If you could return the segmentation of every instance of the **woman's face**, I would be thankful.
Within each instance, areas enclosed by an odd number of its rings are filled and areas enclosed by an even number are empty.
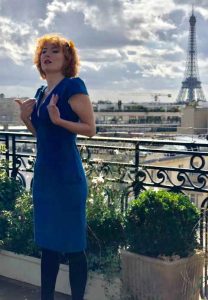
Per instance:
[[[45,43],[44,48],[43,46],[42,52],[40,57],[41,67],[43,71],[46,75],[52,73],[61,73],[62,75],[62,70],[64,63],[65,59],[64,54],[62,48],[54,44],[50,43]]]

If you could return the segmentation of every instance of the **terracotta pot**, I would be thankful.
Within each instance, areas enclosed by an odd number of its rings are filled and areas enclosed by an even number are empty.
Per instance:
[[[122,250],[121,252],[122,274],[122,289],[123,299],[146,300],[199,300],[200,288],[203,276],[204,254],[200,252],[189,257],[176,260],[171,262],[136,254]]]

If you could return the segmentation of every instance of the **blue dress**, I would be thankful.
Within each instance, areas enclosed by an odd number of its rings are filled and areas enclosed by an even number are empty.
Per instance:
[[[82,94],[89,95],[83,81],[78,78],[64,78],[47,97],[44,102],[40,105],[44,92],[45,86],[40,87],[36,94],[36,105],[31,116],[31,120],[33,125],[36,130],[37,140],[37,155],[34,169],[33,192],[34,216],[34,234],[35,242],[42,248],[63,252],[72,252],[83,251],[86,247],[86,219],[85,210],[87,194],[87,186],[86,179],[79,152],[76,145],[76,135],[61,127],[53,124],[50,119],[47,109],[52,93],[58,94],[59,98],[57,105],[59,109],[61,118],[70,121],[79,122],[79,118],[72,110],[68,102],[71,96],[78,94]]]

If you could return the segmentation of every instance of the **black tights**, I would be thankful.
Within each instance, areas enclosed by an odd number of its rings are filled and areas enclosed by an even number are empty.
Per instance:
[[[53,250],[42,249],[41,266],[41,300],[54,300],[54,293],[57,275],[58,273],[61,255],[59,252],[51,251]],[[83,300],[87,279],[87,261],[86,257],[85,252],[75,252],[73,253],[68,253],[66,254],[69,261],[69,279],[71,288],[72,296],[72,300]]]

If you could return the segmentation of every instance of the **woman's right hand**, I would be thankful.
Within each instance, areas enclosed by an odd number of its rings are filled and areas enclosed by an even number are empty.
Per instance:
[[[20,108],[20,116],[22,120],[24,120],[29,119],[32,113],[34,105],[35,105],[36,101],[36,99],[34,98],[29,98],[31,99],[23,100],[19,99],[15,99],[15,102],[18,103],[18,104]]]

